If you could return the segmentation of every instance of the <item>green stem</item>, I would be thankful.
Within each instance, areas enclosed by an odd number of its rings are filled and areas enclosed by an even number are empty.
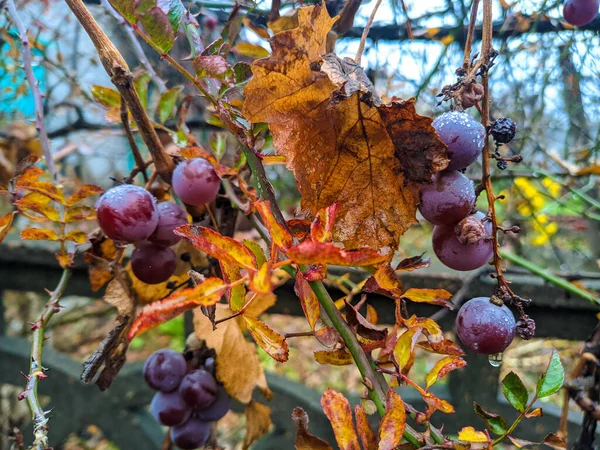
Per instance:
[[[495,446],[502,442],[506,437],[512,434],[512,433],[523,419],[528,412],[530,411],[534,404],[537,400],[537,396],[534,396],[531,402],[527,406],[519,415],[505,433],[497,438],[492,442],[492,446]]]
[[[574,284],[550,273],[541,267],[528,260],[525,259],[515,254],[502,250],[500,250],[500,255],[513,263],[518,265],[528,270],[532,273],[537,275],[549,282],[596,305],[596,306],[600,305],[600,299],[592,294],[580,288]]]

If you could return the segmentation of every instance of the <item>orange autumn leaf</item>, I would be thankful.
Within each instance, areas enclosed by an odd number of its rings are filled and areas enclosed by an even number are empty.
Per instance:
[[[440,379],[446,375],[453,370],[466,366],[466,361],[459,357],[455,356],[448,356],[438,361],[426,376],[426,389],[428,389]]]
[[[429,342],[420,342],[416,345],[422,349],[429,352],[434,353],[446,355],[462,356],[466,354],[457,344],[447,339],[443,338],[440,340],[433,340]]]
[[[276,361],[283,362],[287,361],[289,356],[289,350],[288,345],[284,337],[280,334],[266,325],[265,323],[258,319],[248,316],[244,316],[245,323],[248,330],[258,345]]]
[[[429,182],[432,175],[447,166],[445,147],[437,137],[429,119],[416,114],[413,100],[383,104],[375,99],[374,88],[358,66],[326,53],[327,35],[337,19],[329,16],[325,7],[319,5],[302,8],[298,11],[298,27],[275,35],[270,41],[272,53],[268,58],[257,60],[252,64],[253,78],[245,88],[244,116],[252,123],[264,122],[269,125],[276,150],[286,158],[287,167],[294,172],[302,198],[302,209],[313,214],[335,202],[340,202],[333,236],[350,248],[366,245],[375,248],[397,248],[399,238],[416,219],[415,213],[421,184]],[[351,72],[360,78],[359,82],[346,76]]]
[[[15,213],[13,212],[12,212],[0,217],[0,243],[2,242],[8,233],[12,225]]]
[[[256,261],[252,252],[242,244],[232,238],[222,235],[215,231],[205,227],[191,224],[186,224],[177,228],[174,233],[186,239],[197,249],[206,253],[216,259],[220,261],[253,271],[257,269]]]
[[[401,443],[404,430],[406,426],[406,412],[404,403],[399,394],[392,389],[389,389],[386,396],[386,412],[381,421],[379,431],[379,441],[378,450],[393,450]]]
[[[282,249],[286,249],[292,245],[292,237],[289,233],[275,218],[272,212],[270,202],[266,201],[256,201],[254,205],[264,222],[275,244]]]
[[[354,411],[355,415],[358,434],[362,445],[364,450],[377,450],[377,441],[373,432],[369,424],[367,415],[363,406],[359,405],[354,405]]]
[[[86,233],[80,230],[72,230],[65,235],[65,240],[73,242],[78,245],[82,245],[88,242],[88,238]]]
[[[330,242],[333,238],[333,232],[335,221],[335,219],[339,205],[338,203],[333,203],[332,205],[326,208],[319,210],[315,216],[310,228],[311,236],[314,241],[321,242]]]
[[[447,401],[439,398],[429,392],[421,392],[421,395],[424,401],[428,406],[429,412],[432,413],[437,410],[447,414],[454,413],[455,411],[454,407]]]
[[[20,235],[21,239],[28,240],[36,240],[57,241],[60,239],[56,232],[48,229],[32,228],[26,228],[21,231]]]
[[[96,209],[92,207],[84,206],[76,206],[68,209],[68,211],[65,217],[65,222],[69,223],[72,222],[88,220],[92,220],[96,219]]]
[[[301,305],[310,327],[313,331],[320,316],[320,305],[319,301],[307,280],[305,280],[300,271],[297,271],[294,289],[296,294],[300,300]]]
[[[332,389],[327,389],[324,393],[321,399],[321,405],[324,412],[332,426],[336,440],[340,450],[360,450],[358,439],[354,426],[350,405],[346,397]]]
[[[93,185],[84,185],[76,192],[70,197],[66,203],[67,206],[72,206],[81,201],[95,195],[101,194],[105,191],[101,187]]]
[[[475,430],[473,427],[469,426],[461,429],[458,434],[458,440],[463,441],[477,443],[483,443],[488,442],[488,437],[483,432]]]
[[[410,288],[401,297],[416,303],[426,303],[448,307],[452,306],[450,299],[452,298],[452,294],[443,289],[422,289]]]
[[[543,415],[543,413],[542,408],[537,408],[524,415],[527,418],[531,418],[542,417]]]
[[[395,298],[399,298],[402,294],[402,285],[392,268],[388,265],[385,265],[378,268],[374,275],[367,279],[363,287],[363,291],[371,293],[380,293]]]
[[[35,192],[33,192],[26,195],[14,203],[20,213],[33,220],[38,221],[47,219],[56,222],[60,221],[60,214],[50,203],[50,198],[42,194]],[[31,215],[31,211],[39,215],[40,216]]]
[[[326,364],[339,366],[353,364],[353,359],[351,355],[345,348],[340,348],[342,349],[331,350],[315,351],[314,354],[315,360],[320,364]]]
[[[308,432],[308,425],[309,421],[308,416],[302,408],[296,407],[292,413],[292,419],[296,425],[295,450],[332,450],[331,446],[325,441],[313,435]]]
[[[273,288],[271,279],[272,269],[272,265],[270,261],[266,261],[268,262],[263,263],[257,272],[255,272],[251,279],[250,286],[250,290],[256,293],[262,294],[266,294],[270,292]]]
[[[389,256],[381,254],[370,248],[360,248],[356,250],[345,250],[338,247],[331,243],[309,241],[305,241],[287,250],[287,254],[292,260],[298,264],[330,264],[342,266],[365,266],[378,264],[384,262],[389,259]]]
[[[195,287],[182,290],[176,292],[162,300],[145,305],[138,316],[137,316],[130,329],[128,335],[129,340],[146,331],[170,320],[186,311],[193,309],[199,306],[211,306],[217,303],[226,290],[227,286],[221,279],[213,277],[206,279]]]
[[[44,173],[43,169],[36,167],[30,167],[22,174],[15,179],[15,187],[17,190],[24,189],[44,195],[53,200],[61,204],[65,204],[65,200],[63,192],[56,186],[53,183],[37,181]]]

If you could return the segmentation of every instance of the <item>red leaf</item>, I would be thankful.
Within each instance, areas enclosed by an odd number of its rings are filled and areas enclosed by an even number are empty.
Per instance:
[[[16,212],[13,212],[9,213],[4,216],[0,217],[0,243],[2,242],[8,233],[11,227],[15,213]]]
[[[282,225],[278,223],[274,216],[269,201],[256,201],[254,205],[264,222],[275,244],[282,249],[288,249],[292,244],[292,237],[286,229]]]
[[[310,227],[311,236],[313,241],[322,242],[330,242],[333,238],[333,229],[335,221],[335,217],[340,203],[335,203],[328,207],[318,211]]]
[[[440,354],[458,356],[464,356],[465,352],[455,343],[449,340],[444,338],[439,342],[435,341],[431,342],[419,342],[417,345],[424,350],[430,352]]]
[[[225,291],[227,286],[220,278],[208,278],[195,287],[176,292],[164,299],[156,302],[151,303],[145,306],[135,320],[128,334],[128,340],[131,341],[134,337],[171,319],[188,310],[194,309],[198,306],[211,306],[217,303]]]
[[[305,241],[287,250],[287,255],[298,264],[330,264],[342,266],[366,266],[379,264],[389,260],[389,255],[383,255],[372,249],[368,248],[363,248],[356,250],[345,250],[338,247],[331,243],[309,241]]]
[[[301,272],[297,270],[296,280],[294,288],[296,295],[299,297],[303,311],[312,330],[314,330],[317,322],[320,316],[320,304],[318,299],[307,281],[303,277]]]
[[[331,389],[327,389],[324,393],[321,399],[322,408],[329,420],[332,426],[336,440],[340,450],[360,450],[358,439],[354,426],[351,409],[348,400],[341,394]]]
[[[222,235],[215,231],[208,228],[190,224],[179,226],[174,233],[185,238],[197,249],[204,252],[218,260],[233,265],[253,271],[257,270],[256,260],[252,252],[242,244],[232,238]]]
[[[286,222],[288,228],[291,232],[294,237],[300,241],[303,241],[310,233],[310,229],[311,225],[309,221],[302,219],[291,219]]]

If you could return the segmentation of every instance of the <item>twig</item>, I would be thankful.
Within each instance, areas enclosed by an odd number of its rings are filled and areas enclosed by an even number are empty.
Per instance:
[[[85,5],[82,0],[65,0],[67,4],[90,37],[97,51],[104,68],[126,103],[140,131],[141,136],[154,159],[156,170],[163,180],[170,182],[174,165],[173,161],[166,152],[142,104],[133,84],[133,77],[125,60],[117,49],[97,23]]]
[[[44,450],[48,448],[48,423],[49,419],[39,402],[38,395],[38,384],[39,380],[46,378],[42,364],[42,356],[44,340],[44,332],[48,323],[54,314],[60,310],[59,301],[68,284],[71,274],[71,269],[64,269],[60,280],[55,290],[52,291],[46,307],[37,322],[32,325],[33,335],[33,340],[31,350],[31,358],[29,374],[26,376],[27,380],[27,384],[25,389],[19,396],[19,400],[26,398],[28,404],[32,414],[34,438],[34,442],[32,448],[36,450]]]
[[[406,6],[404,0],[400,0],[402,9],[404,13],[406,18],[406,23],[405,21],[407,35],[408,39],[412,41],[414,39],[414,35],[413,35],[411,23]]]
[[[377,0],[377,1],[362,34],[358,50],[355,59],[356,63],[360,66],[362,56],[367,38],[376,13],[382,1],[383,0]]]
[[[134,32],[129,24],[111,5],[108,0],[101,0],[100,3],[119,23],[123,28],[129,40],[133,50],[137,58],[151,77],[157,86],[159,91],[161,94],[167,91],[166,83],[156,72],[147,57]]]
[[[474,35],[479,4],[479,0],[473,0],[468,29],[465,44],[463,63],[463,70],[469,70],[471,63],[471,54]]]
[[[312,331],[309,331],[305,332],[287,333],[283,336],[287,339],[287,338],[300,337],[305,337],[314,336],[314,332]]]
[[[121,95],[121,99],[120,114],[122,123],[135,161],[138,172],[141,172],[144,179],[144,182],[148,183],[148,176],[145,169],[146,165],[141,154],[131,130],[127,106],[122,96]],[[133,180],[129,180],[130,182]]]
[[[57,182],[57,176],[56,169],[52,155],[51,148],[45,125],[43,97],[39,88],[39,83],[34,74],[32,64],[32,56],[27,31],[18,13],[14,0],[7,0],[6,7],[10,18],[18,31],[22,47],[23,65],[28,83],[33,95],[35,108],[36,120],[36,128],[39,132],[40,140],[47,166],[53,180]]]

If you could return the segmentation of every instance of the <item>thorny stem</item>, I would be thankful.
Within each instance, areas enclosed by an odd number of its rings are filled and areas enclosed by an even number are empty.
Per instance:
[[[134,52],[137,58],[151,77],[157,86],[159,91],[161,94],[167,91],[166,83],[156,72],[148,59],[133,30],[126,20],[119,14],[109,2],[108,0],[101,0],[100,3],[119,23],[124,29]]]
[[[48,419],[45,412],[39,403],[38,394],[38,383],[40,379],[46,378],[42,364],[42,356],[44,340],[44,332],[48,323],[54,314],[60,310],[59,301],[68,284],[71,274],[71,269],[64,269],[60,280],[54,291],[52,291],[46,307],[37,322],[33,323],[33,338],[31,352],[31,360],[29,373],[27,376],[27,384],[25,390],[20,394],[19,399],[26,398],[28,404],[32,414],[34,431],[34,441],[32,448],[36,450],[44,450],[48,448]]]
[[[14,0],[8,0],[5,7],[11,20],[17,29],[21,40],[23,61],[23,66],[29,86],[33,95],[36,118],[36,127],[39,133],[40,141],[48,169],[54,181],[57,181],[57,175],[45,124],[43,101],[43,97],[39,88],[39,83],[34,74],[32,64],[33,60],[26,28],[21,19],[16,7]],[[0,2],[1,7],[3,2]]]
[[[368,35],[375,15],[379,7],[383,0],[378,0],[374,7],[372,12],[364,29],[361,38],[358,50],[355,59],[356,64],[360,65],[362,56]]]

